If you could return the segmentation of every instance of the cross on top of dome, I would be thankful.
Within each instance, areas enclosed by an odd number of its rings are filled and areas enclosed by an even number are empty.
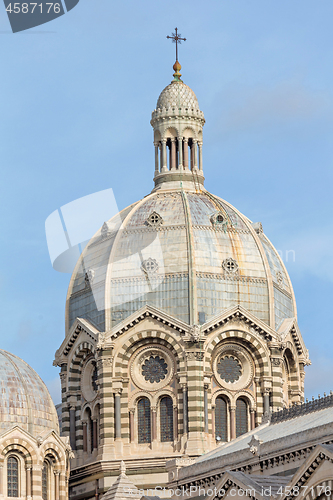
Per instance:
[[[181,82],[180,78],[181,74],[179,72],[181,68],[181,66],[178,60],[178,43],[181,44],[181,41],[186,41],[186,38],[181,38],[181,34],[179,33],[178,35],[178,30],[176,26],[174,34],[173,32],[171,36],[167,36],[167,38],[172,40],[172,42],[176,44],[176,61],[173,67],[173,68],[175,72],[173,76],[174,76],[174,81],[179,81]]]

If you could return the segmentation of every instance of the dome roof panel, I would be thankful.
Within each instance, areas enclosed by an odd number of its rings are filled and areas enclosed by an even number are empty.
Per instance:
[[[7,429],[15,425],[18,425],[35,436],[46,430],[54,430],[59,432],[59,426],[56,410],[46,386],[34,370],[26,363],[21,359],[5,351],[0,350],[0,380],[1,388],[0,411],[0,429]]]

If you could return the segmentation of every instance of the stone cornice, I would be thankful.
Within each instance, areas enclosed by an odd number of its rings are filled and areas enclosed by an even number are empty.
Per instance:
[[[230,322],[235,321],[242,322],[247,325],[251,329],[249,330],[253,329],[253,333],[258,334],[264,338],[268,341],[272,341],[274,339],[279,339],[280,335],[262,321],[257,318],[251,313],[241,306],[238,305],[228,310],[217,316],[207,323],[202,326],[202,331],[206,335],[220,327]]]
[[[245,470],[250,470],[255,465],[260,467],[262,471],[272,468],[277,464],[288,463],[298,460],[298,456],[303,459],[313,451],[319,441],[329,444],[333,442],[333,423],[330,423],[292,434],[288,436],[288,446],[285,446],[285,441],[281,442],[281,437],[270,441],[261,443],[260,448],[260,456],[253,456],[248,447],[231,453],[220,456],[216,456],[218,449],[212,450],[210,459],[198,462],[188,467],[179,470],[178,477],[178,485],[182,486],[204,479],[214,478],[213,477],[228,470],[238,471]],[[269,428],[269,424],[265,424],[255,429],[256,435],[261,428]],[[251,436],[244,436],[245,441],[247,444]]]
[[[110,332],[110,338],[114,339],[126,332],[139,323],[147,318],[151,318],[154,319],[162,324],[171,328],[178,332],[179,334],[183,335],[187,333],[190,334],[191,326],[151,306],[147,305],[138,311],[133,314],[127,318],[122,322],[114,327]]]
[[[76,318],[68,334],[62,343],[60,347],[56,352],[55,357],[53,364],[55,366],[61,366],[62,362],[62,357],[67,357],[75,342],[79,335],[83,332],[90,338],[94,345],[97,341],[99,333],[98,329],[91,324],[88,320],[80,318]]]

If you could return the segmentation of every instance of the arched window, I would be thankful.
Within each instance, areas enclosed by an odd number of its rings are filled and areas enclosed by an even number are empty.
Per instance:
[[[42,499],[44,500],[48,500],[49,479],[49,465],[47,461],[44,461],[42,471]]]
[[[228,409],[226,400],[220,396],[216,398],[215,405],[215,438],[219,437],[223,443],[228,440],[228,426],[227,413]]]
[[[247,403],[243,398],[239,398],[236,402],[236,437],[237,437],[247,432],[248,432],[248,407]]]
[[[138,415],[138,443],[151,443],[151,422],[150,403],[149,398],[144,397],[139,400],[137,405]]]
[[[10,456],[7,461],[7,493],[8,497],[18,497],[19,483],[18,484],[19,478],[19,463],[17,458],[13,456]]]
[[[160,422],[161,442],[166,442],[173,441],[173,402],[171,397],[167,396],[161,398],[160,403]]]

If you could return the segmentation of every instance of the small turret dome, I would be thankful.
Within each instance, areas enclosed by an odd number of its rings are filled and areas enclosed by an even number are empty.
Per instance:
[[[46,386],[39,376],[28,364],[18,357],[4,350],[0,350],[0,389],[1,393],[0,406],[0,432],[16,425],[27,431],[35,437],[46,430],[53,430],[59,433],[59,424],[56,409]]]
[[[200,110],[197,98],[195,94],[192,89],[181,81],[173,81],[162,91],[158,99],[156,107],[157,111],[159,109],[171,110],[174,108],[178,110],[182,108],[190,110]]]

